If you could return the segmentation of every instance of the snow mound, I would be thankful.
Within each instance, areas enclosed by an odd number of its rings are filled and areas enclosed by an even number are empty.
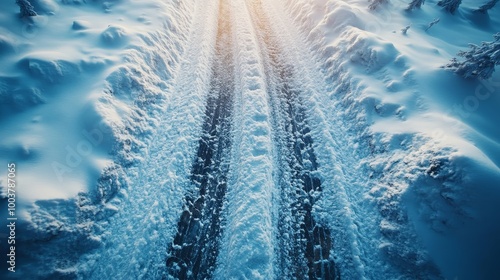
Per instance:
[[[53,0],[35,0],[37,1],[32,1],[32,4],[35,10],[38,14],[51,15],[53,15],[57,13],[59,9],[59,5]]]
[[[72,28],[74,30],[84,30],[89,28],[90,27],[90,23],[88,21],[80,20],[75,20],[77,21],[73,21]]]
[[[125,45],[128,41],[129,39],[126,31],[124,27],[118,26],[109,26],[106,30],[101,33],[101,39],[104,45],[108,47],[119,47]]]
[[[347,33],[340,36],[345,38],[346,42],[341,42],[347,45],[346,53],[351,53],[350,60],[356,64],[366,67],[366,72],[374,72],[389,64],[394,62],[399,54],[393,44],[389,42],[386,42],[368,33],[355,29],[351,29],[345,32]]]
[[[11,54],[15,52],[16,50],[16,45],[12,39],[11,38],[4,35],[0,35],[0,56]]]
[[[38,57],[47,57],[51,55],[44,55],[35,54],[28,57],[24,58],[19,61],[18,64],[19,69],[25,72],[32,77],[37,80],[48,83],[59,83],[65,80],[77,77],[80,73],[79,67],[76,63],[61,59],[54,60],[50,60],[43,58]]]

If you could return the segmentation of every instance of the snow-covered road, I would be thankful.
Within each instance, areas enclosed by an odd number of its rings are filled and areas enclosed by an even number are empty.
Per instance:
[[[266,75],[266,88],[272,111],[273,139],[275,144],[276,158],[278,169],[275,175],[275,185],[278,190],[278,195],[274,203],[278,203],[276,222],[278,229],[278,272],[281,278],[288,279],[306,277],[310,279],[334,279],[340,276],[330,252],[334,250],[330,230],[317,223],[312,213],[316,199],[320,198],[322,189],[320,180],[317,173],[318,164],[309,127],[304,105],[302,101],[304,92],[296,86],[300,78],[296,76],[294,71],[295,63],[287,60],[278,34],[273,29],[269,16],[265,11],[262,2],[253,1],[248,7],[251,13],[254,25],[260,45],[260,52],[262,56]]]
[[[498,241],[469,244],[467,240],[500,233],[494,210],[500,197],[498,165],[489,160],[486,151],[497,146],[482,148],[462,134],[469,129],[451,116],[443,116],[440,106],[451,105],[428,96],[446,93],[449,81],[460,83],[419,60],[442,60],[441,54],[450,51],[448,44],[416,25],[403,33],[387,31],[412,19],[425,26],[427,18],[443,13],[427,7],[402,15],[398,12],[407,4],[388,0],[373,12],[364,1],[311,0],[117,1],[65,1],[43,0],[34,7],[41,12],[29,26],[39,32],[28,38],[10,34],[0,36],[0,58],[12,64],[0,74],[0,106],[14,117],[0,120],[5,143],[0,143],[2,155],[16,160],[24,181],[37,187],[20,187],[19,252],[18,274],[8,275],[16,279],[438,279],[458,275],[492,274],[497,271],[492,261],[484,263],[477,255],[497,256]],[[461,24],[478,19],[465,13],[452,20]],[[19,7],[4,3],[12,18]],[[477,94],[466,99],[487,105]],[[459,123],[447,135],[448,123]],[[17,17],[11,31],[23,24]],[[463,86],[472,92],[474,81]],[[491,16],[491,28],[500,24]],[[476,112],[482,122],[489,117]],[[60,184],[53,184],[54,170]]]
[[[317,174],[318,165],[301,97],[302,92],[294,87],[293,62],[284,60],[278,36],[271,28],[269,18],[260,2],[247,3],[221,0],[218,9],[217,32],[214,43],[214,53],[210,61],[209,86],[204,103],[205,112],[194,155],[191,150],[185,150],[185,158],[195,158],[189,173],[189,182],[183,181],[185,193],[177,227],[176,233],[165,238],[167,242],[165,259],[167,276],[176,279],[201,279],[213,277],[221,279],[238,278],[254,278],[273,279],[286,278],[333,279],[340,275],[333,260],[333,241],[329,229],[317,223],[313,215],[314,202],[321,196],[321,182]]]
[[[281,279],[285,278],[334,279],[341,276],[333,259],[333,241],[329,229],[317,223],[313,215],[315,201],[320,198],[322,189],[317,172],[318,166],[300,89],[295,88],[293,62],[285,60],[278,35],[271,27],[269,16],[260,1],[247,2],[221,1],[219,11],[218,32],[209,95],[207,100],[205,121],[191,173],[191,183],[195,185],[194,192],[187,195],[175,238],[168,250],[166,262],[170,277],[184,279],[201,279],[214,276],[219,279],[242,278]]]

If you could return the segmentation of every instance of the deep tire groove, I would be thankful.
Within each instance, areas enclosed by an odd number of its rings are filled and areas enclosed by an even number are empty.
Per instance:
[[[305,116],[305,109],[301,103],[299,90],[293,87],[293,66],[284,61],[279,50],[276,36],[270,29],[270,24],[260,3],[249,6],[252,11],[255,27],[259,35],[266,68],[267,85],[272,105],[273,123],[276,133],[276,140],[278,147],[280,169],[279,178],[281,192],[278,230],[280,247],[279,272],[284,279],[340,279],[340,274],[330,253],[333,243],[329,230],[316,222],[313,217],[312,212],[313,206],[322,189],[320,180],[315,174],[318,168],[317,159],[314,152],[313,143]]]
[[[212,72],[211,87],[207,101],[206,115],[196,157],[192,167],[191,176],[191,181],[196,187],[194,191],[186,195],[184,208],[178,223],[178,230],[171,245],[168,249],[166,262],[168,279],[208,279],[212,277],[219,251],[219,244],[223,226],[222,210],[227,187],[227,176],[229,168],[229,157],[231,146],[231,123],[234,86],[233,59],[231,49],[231,27],[228,21],[228,13],[222,1],[219,8],[219,16],[216,49],[216,55]]]

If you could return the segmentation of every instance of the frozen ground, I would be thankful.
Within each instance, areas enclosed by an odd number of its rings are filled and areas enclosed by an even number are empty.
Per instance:
[[[7,279],[470,279],[494,279],[499,277],[500,241],[500,128],[500,75],[497,70],[489,80],[465,79],[440,67],[471,43],[494,40],[492,35],[500,30],[500,5],[483,14],[473,11],[480,4],[465,0],[453,16],[431,1],[412,11],[405,11],[408,1],[390,0],[369,11],[367,1],[309,0],[166,1],[152,0],[80,1],[32,0],[37,16],[21,20],[15,0],[0,2],[0,164],[17,163],[17,260],[15,273],[2,271]],[[2,199],[0,217],[7,221],[7,199]],[[5,197],[7,168],[3,168],[0,181]],[[426,31],[428,24],[438,17],[440,21]],[[6,242],[2,241],[2,251],[7,253]],[[2,240],[8,236],[3,226]],[[400,29],[410,26],[405,35]]]

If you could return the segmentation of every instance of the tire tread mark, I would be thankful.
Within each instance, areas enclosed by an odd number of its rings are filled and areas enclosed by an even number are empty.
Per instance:
[[[286,63],[279,48],[276,36],[270,29],[270,21],[266,17],[261,3],[255,3],[249,6],[257,33],[262,44],[262,53],[265,63],[268,90],[272,105],[273,125],[276,132],[276,141],[278,145],[279,162],[282,167],[278,173],[280,192],[280,208],[278,220],[278,240],[281,250],[278,265],[282,278],[289,279],[340,279],[340,274],[330,253],[333,246],[330,231],[315,221],[312,212],[314,203],[322,192],[321,181],[315,174],[318,168],[317,160],[313,147],[313,143],[305,115],[305,109],[301,103],[300,90],[293,87],[294,83],[293,65]]]
[[[183,210],[178,222],[177,232],[172,243],[167,250],[167,257],[166,262],[168,279],[210,279],[214,271],[219,251],[219,244],[224,222],[222,214],[227,185],[227,175],[229,171],[229,160],[226,156],[230,154],[231,146],[231,128],[234,85],[233,59],[231,50],[231,28],[227,19],[227,3],[220,2],[216,49],[216,55],[212,69],[212,77],[205,112],[205,117],[195,159],[192,166],[190,180],[195,188],[186,194]]]

